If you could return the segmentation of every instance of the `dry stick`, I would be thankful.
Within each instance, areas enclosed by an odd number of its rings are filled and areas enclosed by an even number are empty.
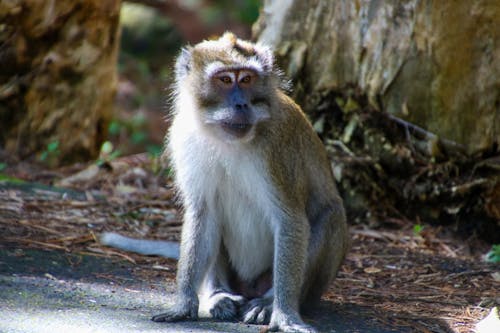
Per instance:
[[[408,122],[402,119],[390,114],[385,114],[389,119],[393,121],[407,130],[411,129],[414,132],[422,136],[426,140],[435,140],[437,139],[440,144],[448,151],[455,151],[465,155],[466,150],[465,146],[456,142],[438,137],[437,135],[422,128],[414,124]]]
[[[435,299],[435,297],[441,297],[443,296],[429,295],[423,295],[415,297],[411,297],[407,294],[395,295],[394,294],[388,295],[388,293],[382,294],[374,292],[369,292],[372,291],[368,288],[363,288],[361,285],[359,288],[364,290],[355,296],[362,298],[371,297],[369,298],[386,300],[391,302],[395,301],[400,302],[406,302],[410,301],[415,302],[430,303],[434,304],[435,303],[457,306],[463,306],[467,304],[465,303],[457,302],[439,299]]]
[[[70,252],[68,248],[64,246],[38,241],[28,239],[24,239],[15,237],[6,237],[5,239],[9,241],[13,241],[31,244],[34,244],[47,247],[48,248],[63,250],[67,252]]]
[[[450,248],[449,246],[444,243],[440,242],[442,243],[438,243],[441,248],[451,257],[455,258],[457,257],[457,253]]]
[[[53,229],[39,225],[33,224],[31,223],[27,220],[21,220],[20,219],[19,224],[36,229],[38,229],[42,230],[51,234],[54,234],[59,236],[63,236],[65,234]]]
[[[136,261],[131,257],[122,253],[110,250],[105,250],[100,248],[96,248],[88,247],[87,248],[90,252],[109,255],[115,255],[121,257],[134,264],[136,264]]]
[[[438,296],[426,296],[426,298],[416,297],[408,297],[403,299],[405,300],[399,300],[402,301],[408,301],[419,302],[435,304],[436,303],[448,305],[457,306],[464,306],[468,303],[464,303],[449,301],[438,299],[433,298]],[[432,299],[428,299],[431,298],[432,297]]]
[[[399,239],[399,237],[393,233],[387,232],[381,232],[373,230],[365,229],[366,230],[360,229],[352,229],[350,230],[351,234],[363,236],[371,238],[386,240],[395,241]]]
[[[494,272],[496,270],[490,269],[480,269],[482,270],[465,271],[458,273],[454,273],[450,274],[445,277],[445,280],[448,280],[462,276],[469,275],[483,275]]]
[[[69,236],[57,239],[51,240],[49,241],[52,243],[57,243],[70,242],[73,244],[85,243],[86,242],[93,241],[94,239],[94,237],[90,234],[86,235],[83,235]]]

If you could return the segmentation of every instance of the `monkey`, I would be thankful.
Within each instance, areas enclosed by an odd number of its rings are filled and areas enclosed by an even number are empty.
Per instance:
[[[166,151],[173,167],[176,188],[183,207],[183,218],[174,302],[165,312],[151,317],[154,322],[168,322],[195,319],[203,313],[220,320],[240,320],[246,323],[268,325],[269,331],[300,332],[315,332],[315,328],[304,322],[300,313],[306,307],[317,302],[337,273],[348,249],[349,237],[343,202],[336,187],[326,150],[301,108],[288,96],[281,71],[276,66],[272,50],[264,45],[239,39],[228,31],[218,39],[205,41],[183,48],[175,64],[175,79],[173,95],[172,122],[166,137]]]

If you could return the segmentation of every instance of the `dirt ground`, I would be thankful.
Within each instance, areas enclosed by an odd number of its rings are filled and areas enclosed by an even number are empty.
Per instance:
[[[36,249],[56,251],[72,255],[86,255],[111,259],[115,262],[125,261],[134,269],[134,278],[146,281],[166,280],[173,282],[176,264],[175,260],[137,255],[103,247],[96,240],[102,231],[112,231],[135,237],[178,240],[181,224],[173,190],[168,180],[168,170],[162,170],[145,153],[117,159],[100,166],[93,164],[75,166],[52,171],[22,163],[8,164],[3,174],[8,176],[0,180],[0,248],[23,257],[25,251]],[[384,224],[367,222],[362,224],[351,225],[352,248],[337,278],[324,297],[326,306],[339,315],[354,316],[362,310],[364,318],[370,318],[374,326],[381,325],[394,331],[443,332],[472,332],[476,323],[488,314],[491,308],[500,304],[500,266],[486,263],[481,258],[491,247],[473,236],[467,239],[460,238],[449,228],[426,225],[416,231],[413,224],[393,222]],[[111,282],[118,277],[101,271],[102,276]],[[5,273],[5,265],[1,265],[0,272]]]

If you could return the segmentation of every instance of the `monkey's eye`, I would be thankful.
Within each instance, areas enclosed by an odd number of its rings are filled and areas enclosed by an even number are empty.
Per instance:
[[[247,84],[251,82],[251,76],[249,75],[245,76],[240,80],[240,84],[241,83]]]
[[[232,80],[230,76],[224,75],[225,76],[220,76],[219,79],[222,83],[227,84],[231,84],[232,82]]]

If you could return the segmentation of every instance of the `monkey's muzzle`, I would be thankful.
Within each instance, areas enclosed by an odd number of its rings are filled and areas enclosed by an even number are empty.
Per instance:
[[[227,133],[239,138],[240,138],[246,135],[250,130],[252,126],[252,124],[247,122],[243,123],[237,123],[225,121],[221,123],[221,126]]]

